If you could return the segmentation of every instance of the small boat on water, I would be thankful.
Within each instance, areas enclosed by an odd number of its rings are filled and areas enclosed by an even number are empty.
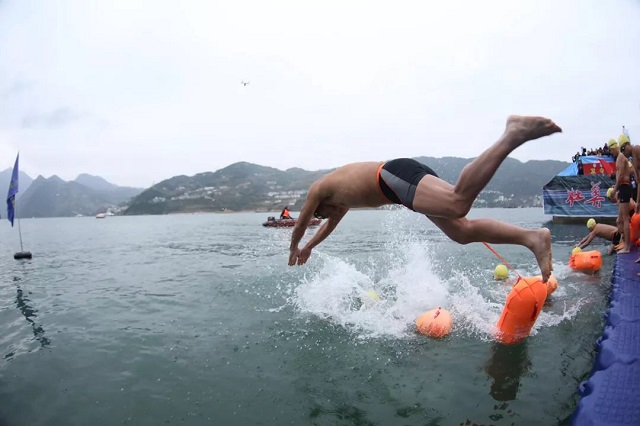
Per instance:
[[[106,216],[106,214],[104,213],[98,213],[96,216],[97,219],[104,219]]]
[[[277,219],[271,215],[262,225],[266,227],[294,227],[298,220],[294,218],[290,219]],[[309,223],[309,226],[316,226],[321,224],[322,220],[317,218],[312,218]]]

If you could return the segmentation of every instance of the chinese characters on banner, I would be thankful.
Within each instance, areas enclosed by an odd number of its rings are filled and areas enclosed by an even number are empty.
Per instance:
[[[584,202],[584,204],[591,204],[595,208],[602,208],[602,203],[606,198],[600,195],[600,182],[591,182],[591,189],[590,193],[591,197]],[[570,207],[573,207],[575,203],[585,200],[585,197],[580,190],[570,189],[568,193],[567,199],[565,200],[565,204],[569,204]]]

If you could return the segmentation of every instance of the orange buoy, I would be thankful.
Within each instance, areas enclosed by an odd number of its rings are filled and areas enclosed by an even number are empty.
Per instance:
[[[551,275],[548,280],[545,284],[547,288],[547,298],[556,290],[558,286],[558,282],[557,278],[553,275]],[[505,285],[513,286],[519,281],[519,276],[514,278],[505,280]],[[542,275],[531,277],[526,277],[533,279],[542,280]]]
[[[596,250],[581,252],[572,254],[569,260],[569,266],[574,270],[576,270],[591,273],[598,271],[602,266],[602,254]]]
[[[420,333],[435,338],[440,338],[446,336],[450,332],[452,325],[452,318],[448,310],[437,307],[439,308],[428,311],[420,316],[416,321],[417,328]]]
[[[547,296],[548,288],[547,284],[542,282],[541,276],[536,277],[520,277],[507,297],[503,310],[497,325],[496,339],[500,342],[506,344],[511,344],[519,342],[528,336],[545,302]]]
[[[549,278],[545,284],[547,288],[547,297],[548,297],[557,289],[558,285],[558,281],[556,277],[552,274]],[[525,277],[528,279],[533,279],[542,281],[542,277],[543,276],[539,275],[538,276],[530,277]]]

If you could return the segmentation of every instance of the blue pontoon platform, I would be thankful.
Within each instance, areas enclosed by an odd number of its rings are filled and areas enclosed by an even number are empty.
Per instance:
[[[603,335],[597,342],[597,354],[592,372],[588,380],[580,385],[581,398],[570,423],[576,426],[602,425],[615,426],[640,425],[640,276],[640,265],[634,262],[640,255],[640,251],[632,251],[631,253],[616,256],[612,278],[612,288],[610,308],[605,316],[606,323]]]

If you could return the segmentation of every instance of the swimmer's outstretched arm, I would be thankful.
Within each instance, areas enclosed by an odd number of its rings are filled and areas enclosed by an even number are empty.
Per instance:
[[[300,214],[292,232],[288,265],[292,266],[297,263],[301,264],[298,259],[300,254],[298,246],[304,234],[313,215],[319,204],[319,198],[317,189],[315,185],[312,185],[307,195],[307,198],[301,210]]]
[[[595,232],[593,231],[592,231],[579,243],[577,247],[578,247],[581,249],[582,249],[588,246],[591,242],[595,236]]]
[[[310,239],[302,249],[294,248],[290,248],[289,266],[296,264],[301,265],[305,264],[309,258],[313,249],[330,235],[337,226],[341,220],[348,211],[346,208],[331,215],[321,226],[314,236]]]
[[[335,213],[328,217],[326,221],[322,225],[316,233],[307,243],[302,250],[303,253],[308,250],[310,256],[310,251],[327,238],[333,231],[337,226],[349,209],[345,209]],[[308,258],[308,254],[306,257]]]

